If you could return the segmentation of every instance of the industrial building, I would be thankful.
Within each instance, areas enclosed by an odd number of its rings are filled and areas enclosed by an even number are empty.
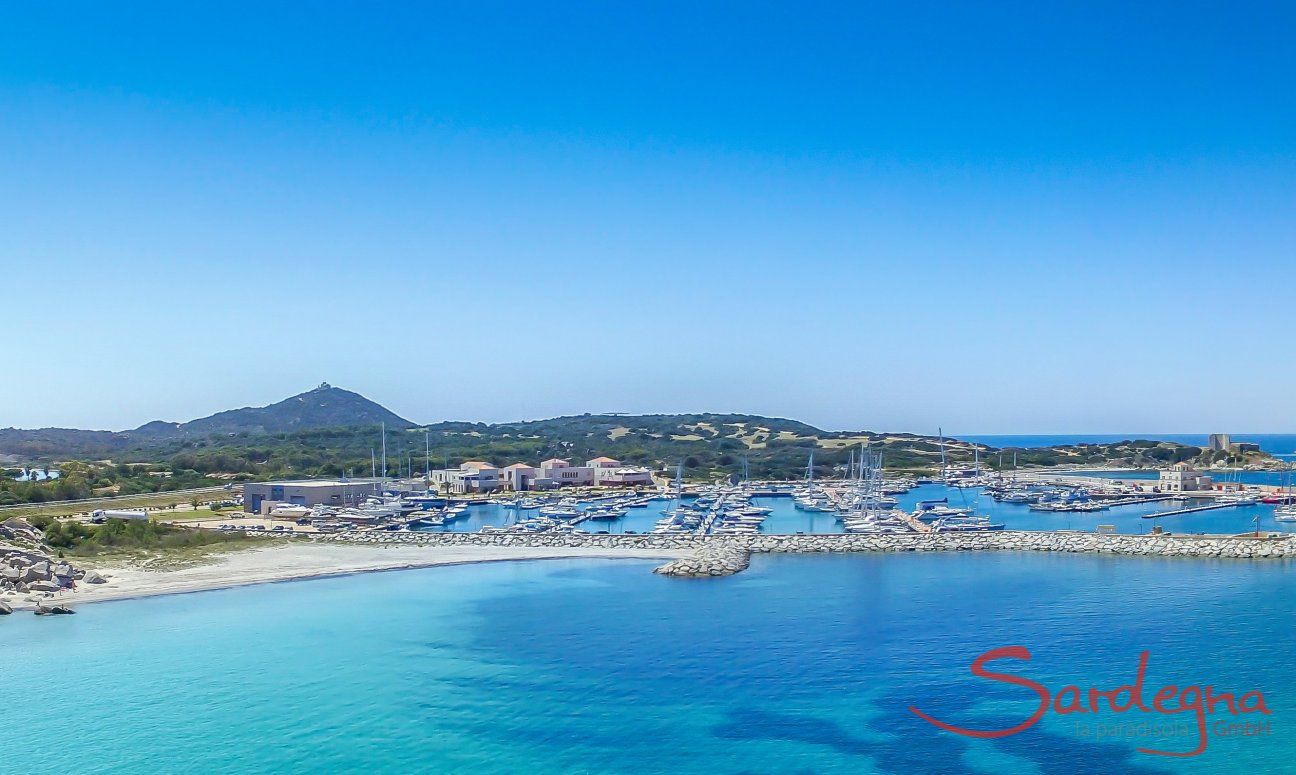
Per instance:
[[[378,480],[368,479],[351,480],[312,480],[269,482],[248,482],[243,485],[244,512],[259,514],[268,512],[273,506],[284,503],[303,506],[340,506],[354,504],[379,494],[380,486]]]

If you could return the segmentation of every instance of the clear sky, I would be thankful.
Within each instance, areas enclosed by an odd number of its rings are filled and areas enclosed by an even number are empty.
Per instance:
[[[325,381],[360,392],[417,421],[523,419],[584,412],[736,411],[795,417],[826,427],[967,432],[1293,431],[1296,252],[1296,12],[1291,4],[1201,3],[493,3],[7,3],[0,7],[0,306],[6,342],[0,380],[0,426],[122,428],[272,402]]]

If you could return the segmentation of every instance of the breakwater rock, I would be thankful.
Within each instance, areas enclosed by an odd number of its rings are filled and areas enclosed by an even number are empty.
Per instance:
[[[563,547],[650,550],[669,552],[695,551],[710,547],[734,547],[757,553],[932,552],[963,551],[1034,551],[1115,555],[1249,559],[1296,558],[1296,539],[1280,534],[1260,537],[1217,535],[1125,535],[1070,531],[999,531],[968,533],[929,533],[723,536],[687,534],[635,534],[605,535],[578,533],[451,533],[374,531],[337,534],[314,539],[369,545],[389,545]]]
[[[744,547],[728,544],[705,545],[689,556],[672,561],[655,569],[655,573],[671,576],[696,578],[729,576],[745,570],[749,566],[750,551]]]

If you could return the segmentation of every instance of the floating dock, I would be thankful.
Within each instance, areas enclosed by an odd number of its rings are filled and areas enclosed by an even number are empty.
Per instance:
[[[1199,512],[1229,508],[1235,508],[1245,506],[1258,505],[1254,503],[1244,503],[1231,502],[1227,503],[1217,503],[1174,510],[1153,513],[1142,515],[1143,519],[1153,519]]]

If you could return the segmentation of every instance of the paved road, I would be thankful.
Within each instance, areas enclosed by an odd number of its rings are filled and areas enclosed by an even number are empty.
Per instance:
[[[209,487],[130,495],[101,497],[85,499],[48,501],[37,503],[28,503],[0,506],[0,512],[16,509],[29,509],[45,507],[52,508],[80,505],[84,505],[88,508],[95,506],[103,506],[109,508],[115,503],[127,500],[135,500],[146,498],[166,499],[172,497],[199,496],[227,492],[223,486]]]

